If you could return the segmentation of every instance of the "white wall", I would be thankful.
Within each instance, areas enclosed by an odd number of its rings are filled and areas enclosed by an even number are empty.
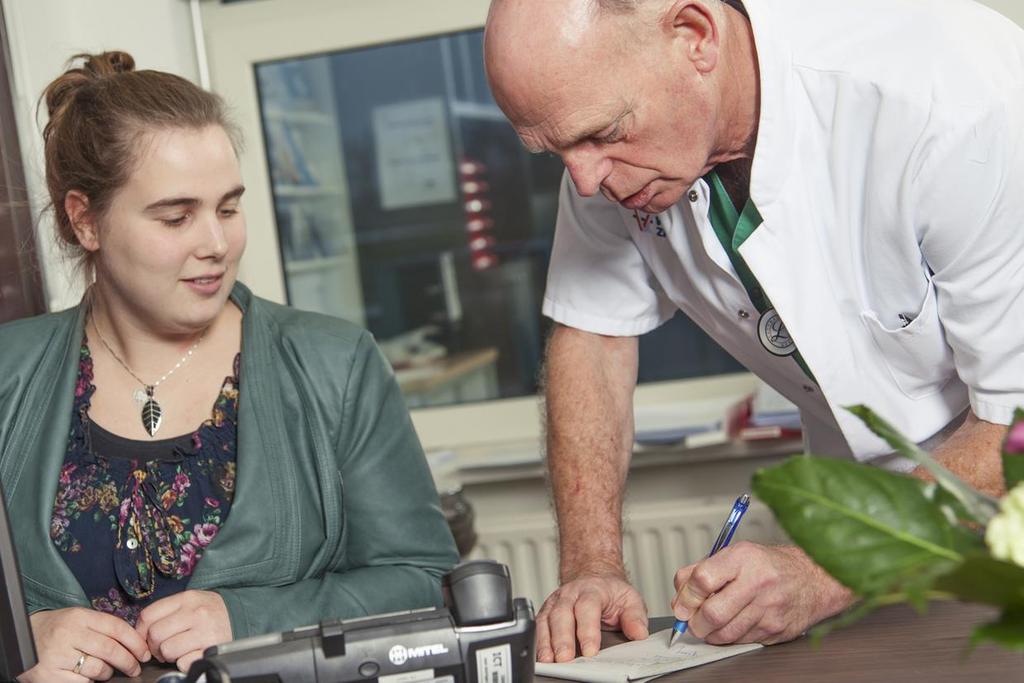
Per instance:
[[[122,49],[133,55],[139,67],[169,71],[198,82],[198,71],[189,2],[183,0],[1,0],[10,44],[18,128],[33,213],[36,218],[48,201],[45,188],[41,131],[46,115],[44,110],[35,120],[35,104],[46,85],[63,71],[64,64],[73,53]],[[78,302],[82,285],[72,281],[69,267],[57,250],[49,214],[40,217],[37,237],[49,309],[60,310]]]

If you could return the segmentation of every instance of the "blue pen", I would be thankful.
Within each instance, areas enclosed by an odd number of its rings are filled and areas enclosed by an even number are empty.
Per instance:
[[[728,546],[743,516],[749,507],[750,499],[750,494],[742,494],[735,502],[725,522],[708,555],[709,558],[722,549]],[[669,644],[670,648],[679,636],[683,635],[687,629],[687,622],[682,620],[676,620],[674,625]]]

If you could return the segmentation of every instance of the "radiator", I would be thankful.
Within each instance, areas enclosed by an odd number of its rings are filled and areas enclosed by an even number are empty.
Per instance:
[[[674,595],[673,578],[677,569],[705,557],[719,531],[733,500],[711,500],[683,505],[664,503],[632,506],[626,510],[623,542],[625,563],[632,581],[646,601],[651,617],[670,614],[669,604]],[[531,599],[538,610],[544,599],[558,586],[558,557],[554,522],[550,512],[523,514],[501,522],[483,521],[478,525],[479,542],[470,557],[495,559],[509,566],[515,595]],[[764,543],[784,543],[786,538],[765,506],[753,502],[732,542],[744,539]]]

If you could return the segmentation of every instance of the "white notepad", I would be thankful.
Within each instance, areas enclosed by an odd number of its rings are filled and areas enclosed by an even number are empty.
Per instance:
[[[761,648],[761,644],[745,644],[722,646],[709,645],[688,633],[678,639],[670,649],[668,644],[672,631],[667,629],[653,634],[644,640],[629,642],[608,648],[591,657],[580,657],[565,663],[536,663],[536,674],[588,683],[642,683],[669,673],[709,663]]]

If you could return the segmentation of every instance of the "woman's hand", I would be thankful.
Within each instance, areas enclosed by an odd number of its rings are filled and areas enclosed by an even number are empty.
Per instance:
[[[84,608],[68,608],[56,610],[37,612],[29,617],[37,652],[38,664],[16,678],[21,683],[87,683],[91,681],[103,681],[111,678],[116,670],[130,676],[138,676],[141,672],[140,662],[148,661],[151,656],[144,639],[125,621],[112,615]]]
[[[142,611],[135,630],[148,644],[149,648],[161,662],[175,662],[180,671],[185,672],[194,661],[200,658],[207,647],[231,641],[232,633],[227,608],[219,594],[207,591],[189,590],[154,602]]]

